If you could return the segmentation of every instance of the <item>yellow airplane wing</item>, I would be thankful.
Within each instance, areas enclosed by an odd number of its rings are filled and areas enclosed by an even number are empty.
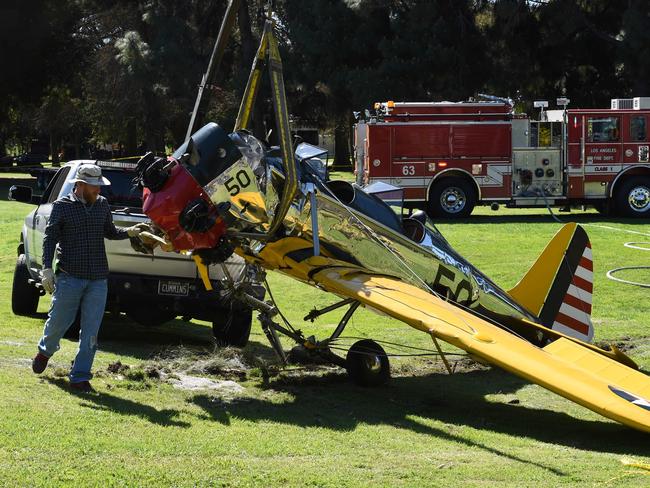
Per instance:
[[[282,271],[314,283],[321,288],[340,296],[353,298],[364,304],[456,346],[607,417],[642,431],[650,432],[650,385],[650,378],[641,372],[613,360],[566,338],[559,338],[542,349],[506,330],[482,319],[416,287],[392,277],[374,275],[362,269],[324,257],[312,257],[296,262],[285,256]]]

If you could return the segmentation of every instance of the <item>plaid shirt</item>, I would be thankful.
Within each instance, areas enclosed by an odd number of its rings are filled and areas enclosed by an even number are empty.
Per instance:
[[[127,230],[114,226],[108,202],[105,197],[99,196],[94,204],[86,205],[73,192],[53,202],[50,218],[45,230],[43,245],[43,268],[51,268],[54,255],[56,250],[59,260],[58,268],[73,276],[84,279],[105,279],[108,275],[108,266],[105,249],[104,238],[119,240],[128,238]]]

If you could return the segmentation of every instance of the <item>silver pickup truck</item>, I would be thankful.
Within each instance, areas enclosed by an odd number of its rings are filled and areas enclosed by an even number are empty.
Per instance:
[[[109,268],[107,310],[118,313],[123,312],[137,322],[146,325],[160,325],[178,316],[212,322],[215,337],[220,344],[242,347],[248,342],[253,311],[245,305],[227,299],[222,268],[218,265],[210,265],[210,277],[214,290],[206,293],[192,258],[173,252],[165,252],[157,249],[152,257],[134,251],[128,240],[117,241],[107,240],[106,245]],[[44,293],[40,284],[40,275],[44,232],[54,201],[72,191],[74,185],[71,181],[79,164],[92,163],[100,165],[103,173],[111,182],[110,186],[102,187],[101,193],[109,200],[115,225],[127,227],[148,219],[142,212],[141,190],[133,185],[133,164],[80,160],[67,163],[55,173],[41,196],[32,195],[31,187],[13,186],[9,193],[9,199],[38,205],[26,216],[20,237],[12,291],[12,311],[19,315],[30,315],[36,312],[39,299]],[[226,261],[225,266],[235,281],[252,279],[255,274],[238,256],[233,255]],[[264,287],[253,281],[251,288],[259,299],[264,298]]]

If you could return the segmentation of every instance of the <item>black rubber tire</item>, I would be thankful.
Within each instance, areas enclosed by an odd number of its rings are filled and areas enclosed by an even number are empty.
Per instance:
[[[151,304],[143,304],[142,306],[130,309],[126,311],[127,316],[139,324],[148,327],[153,327],[162,325],[174,319],[177,315],[175,312],[166,310],[158,307],[155,303]]]
[[[615,197],[616,209],[619,214],[626,217],[642,218],[646,218],[650,217],[650,178],[646,177],[630,177],[622,182],[617,188],[614,197]],[[645,199],[635,206],[630,200],[634,193]]]
[[[374,341],[366,339],[355,343],[349,350],[346,357],[346,368],[349,376],[354,383],[360,386],[379,386],[386,383],[390,378],[390,367],[388,358],[382,347]]]
[[[224,309],[212,322],[213,334],[217,345],[223,347],[230,346],[239,348],[243,348],[247,345],[250,335],[252,323],[253,310],[250,308],[242,309]]]
[[[39,290],[28,281],[31,277],[27,268],[26,259],[24,254],[20,254],[17,259],[14,273],[12,291],[12,310],[14,314],[30,316],[36,313],[40,296]]]
[[[434,184],[430,192],[427,207],[429,215],[433,218],[451,219],[464,218],[468,217],[473,210],[477,199],[476,191],[472,186],[471,182],[465,179],[456,177],[447,177],[442,179]]]
[[[597,202],[593,204],[593,206],[597,211],[600,214],[604,216],[610,216],[612,213],[612,204],[611,200],[607,199],[606,200],[602,200]]]

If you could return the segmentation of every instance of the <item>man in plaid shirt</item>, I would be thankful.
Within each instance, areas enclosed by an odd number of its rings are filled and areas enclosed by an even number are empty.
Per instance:
[[[138,225],[127,228],[119,228],[114,225],[108,202],[99,192],[102,185],[110,185],[110,181],[102,176],[100,167],[93,164],[81,164],[74,178],[75,188],[71,193],[55,201],[45,232],[43,244],[43,258],[42,285],[47,292],[53,294],[51,307],[44,328],[43,335],[38,344],[38,353],[32,361],[32,370],[38,374],[44,371],[50,358],[59,348],[60,340],[74,321],[78,310],[81,309],[81,327],[78,351],[69,377],[71,388],[85,392],[93,392],[89,381],[92,377],[91,369],[97,347],[97,337],[106,304],[108,267],[104,242],[104,238],[118,240],[136,236],[141,232]],[[57,271],[53,273],[52,264],[55,252],[58,256]]]

